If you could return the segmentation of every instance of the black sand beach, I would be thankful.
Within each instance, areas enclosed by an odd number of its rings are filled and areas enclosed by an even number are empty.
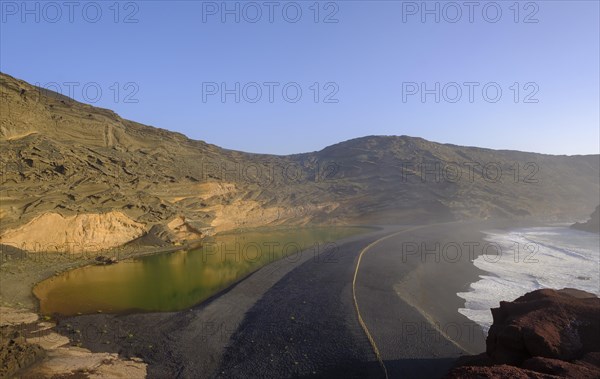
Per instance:
[[[149,363],[148,372],[150,377],[328,377],[384,377],[384,372],[365,333],[360,326],[352,295],[352,283],[359,254],[370,244],[393,233],[398,234],[374,245],[363,254],[356,281],[356,294],[359,311],[380,353],[389,377],[440,377],[460,355],[485,350],[482,330],[456,310],[465,304],[455,293],[466,290],[479,274],[465,247],[461,257],[442,247],[450,243],[482,243],[480,230],[499,226],[479,223],[446,223],[427,226],[403,226],[385,227],[372,233],[339,241],[337,251],[324,253],[315,258],[312,253],[283,259],[264,267],[217,296],[191,309],[179,312],[119,315],[84,315],[60,320],[59,329],[93,351],[117,352],[125,356],[137,356]],[[414,252],[409,248],[424,242],[429,253]],[[438,261],[434,252],[436,243],[440,244]]]

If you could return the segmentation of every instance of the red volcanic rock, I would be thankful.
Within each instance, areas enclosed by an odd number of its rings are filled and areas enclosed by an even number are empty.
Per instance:
[[[531,292],[511,302],[501,302],[499,308],[492,309],[493,324],[488,333],[485,355],[463,359],[456,368],[449,373],[448,378],[501,378],[505,377],[526,378],[600,378],[600,299],[594,295],[581,291],[571,289],[557,290],[544,289]]]
[[[555,359],[538,357],[534,357],[525,361],[521,366],[522,369],[564,377],[570,378],[591,379],[596,379],[600,378],[600,366],[596,366],[580,361],[576,361],[572,363],[565,361]]]
[[[504,363],[516,365],[531,357],[541,357],[565,360],[573,360],[589,352],[600,351],[600,300],[596,297],[581,297],[581,292],[561,291],[544,289],[529,293],[511,302],[501,302],[499,308],[492,309],[494,322],[489,331],[486,343],[487,353],[496,363]]]
[[[474,379],[485,379],[489,378],[498,379],[556,379],[560,377],[523,369],[508,365],[498,365],[494,366],[465,366],[454,369],[447,378]]]

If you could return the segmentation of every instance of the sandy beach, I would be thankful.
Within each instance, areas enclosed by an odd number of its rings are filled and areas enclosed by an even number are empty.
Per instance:
[[[455,293],[467,290],[470,283],[476,280],[480,272],[472,263],[464,244],[483,244],[478,227],[471,223],[449,223],[435,226],[412,227],[374,246],[363,257],[357,279],[357,296],[363,318],[376,343],[390,377],[414,378],[443,376],[459,356],[466,354],[485,351],[485,339],[480,327],[456,311],[465,304]],[[454,246],[464,246],[460,257],[458,251]]]

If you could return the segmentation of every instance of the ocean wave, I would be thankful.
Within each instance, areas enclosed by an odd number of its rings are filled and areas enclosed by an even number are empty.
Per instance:
[[[519,229],[503,233],[487,231],[485,240],[501,247],[501,254],[492,258],[481,255],[473,261],[474,265],[485,272],[477,282],[471,284],[467,292],[461,292],[457,295],[465,300],[465,306],[458,311],[480,325],[486,333],[492,322],[490,308],[498,306],[500,301],[511,301],[531,291],[543,288],[551,288],[558,289],[567,287],[579,289],[600,295],[600,275],[597,263],[600,256],[600,237],[587,233],[574,232],[566,227],[544,227]],[[533,256],[530,251],[524,251],[526,246],[537,248]]]

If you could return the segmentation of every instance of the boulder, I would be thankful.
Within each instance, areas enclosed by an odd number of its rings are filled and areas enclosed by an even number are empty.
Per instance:
[[[555,290],[544,289],[531,292],[511,302],[501,302],[499,308],[492,308],[493,322],[486,341],[486,353],[475,356],[462,358],[454,369],[448,374],[446,378],[565,378],[600,378],[600,299],[594,295],[582,291],[571,289]]]
[[[486,343],[487,354],[497,363],[518,364],[531,357],[541,357],[564,360],[573,360],[589,352],[600,351],[600,300],[596,296],[584,298],[575,296],[571,292],[542,289],[527,294],[511,302],[501,302],[499,308],[492,308],[493,324],[489,331]]]

